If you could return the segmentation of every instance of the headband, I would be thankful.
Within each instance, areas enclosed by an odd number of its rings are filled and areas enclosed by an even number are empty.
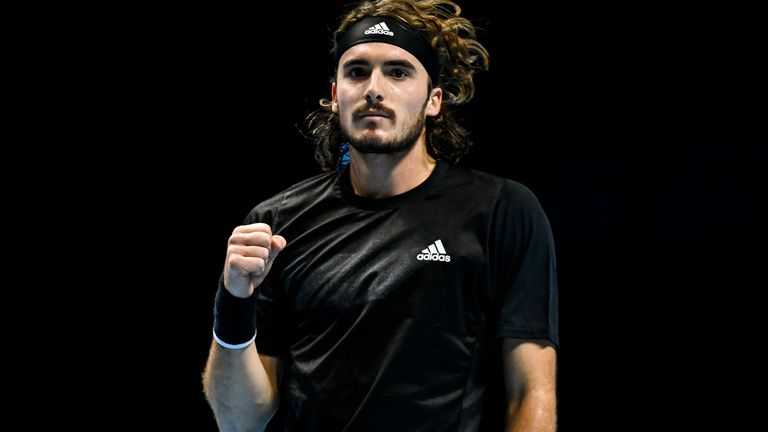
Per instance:
[[[392,17],[386,16],[365,17],[355,23],[342,34],[337,36],[336,41],[335,60],[337,64],[344,52],[354,45],[371,42],[381,42],[395,45],[406,50],[419,60],[426,70],[434,85],[438,85],[440,73],[440,64],[438,55],[429,42],[421,34],[411,27]]]

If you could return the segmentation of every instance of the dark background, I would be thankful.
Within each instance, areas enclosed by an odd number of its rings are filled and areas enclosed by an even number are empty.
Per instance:
[[[509,6],[464,2],[464,15],[472,19],[491,55],[491,70],[477,76],[477,95],[465,111],[476,143],[462,164],[520,181],[536,193],[551,221],[557,246],[561,304],[561,350],[559,356],[559,430],[654,430],[663,418],[669,428],[722,419],[741,403],[730,396],[742,380],[733,369],[747,369],[758,361],[748,354],[760,316],[751,296],[765,285],[757,270],[762,264],[765,145],[765,75],[758,65],[762,54],[754,10],[672,9],[646,5],[588,9],[584,6]],[[117,139],[118,158],[129,165],[116,192],[123,200],[113,219],[130,226],[127,238],[144,252],[130,254],[131,284],[123,293],[134,309],[122,318],[130,329],[117,355],[131,364],[111,389],[133,395],[130,403],[120,403],[120,422],[198,430],[215,430],[212,414],[203,398],[200,380],[211,338],[212,302],[229,234],[255,204],[301,179],[320,172],[312,157],[311,144],[301,138],[296,126],[319,98],[330,95],[330,35],[344,2],[316,2],[305,5],[273,5],[257,10],[213,8],[141,11],[111,42],[100,71],[116,79],[109,94],[118,101],[115,111],[98,116]]]

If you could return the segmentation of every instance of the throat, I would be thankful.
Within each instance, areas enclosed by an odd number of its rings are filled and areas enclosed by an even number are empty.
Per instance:
[[[428,156],[425,151],[426,158],[403,158],[399,160],[393,160],[394,155],[368,154],[358,156],[354,162],[350,164],[350,180],[352,189],[356,195],[374,199],[391,197],[405,193],[413,189],[422,183],[431,175],[436,165],[436,160]]]

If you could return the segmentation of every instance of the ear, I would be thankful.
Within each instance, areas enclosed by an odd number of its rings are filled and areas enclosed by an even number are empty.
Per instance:
[[[425,110],[426,116],[432,117],[436,116],[440,113],[442,102],[443,90],[439,87],[434,87],[431,91]]]
[[[331,97],[332,107],[332,112],[338,114],[338,106],[336,90],[336,83],[332,82],[331,94],[332,98]]]

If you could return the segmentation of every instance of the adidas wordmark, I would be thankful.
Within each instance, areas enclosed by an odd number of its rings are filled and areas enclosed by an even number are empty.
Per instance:
[[[387,26],[384,21],[380,23],[370,27],[363,34],[381,34],[390,36],[394,36],[394,34]]]
[[[417,260],[422,261],[435,261],[450,262],[451,258],[447,253],[440,239],[438,239],[433,243],[429,245],[426,249],[422,250],[420,254],[417,255]]]

